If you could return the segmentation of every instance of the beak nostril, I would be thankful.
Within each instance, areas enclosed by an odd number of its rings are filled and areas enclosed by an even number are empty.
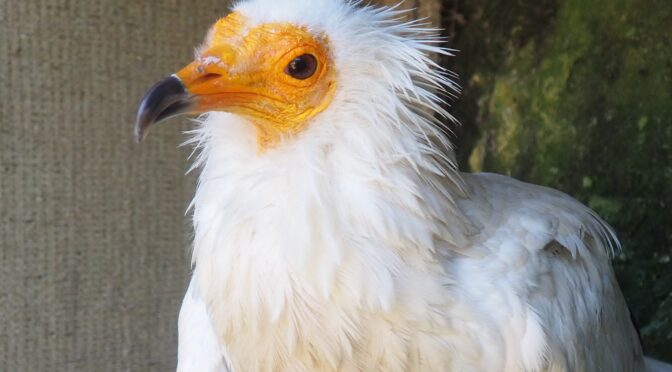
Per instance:
[[[215,73],[208,73],[198,78],[191,84],[195,85],[202,84],[221,77],[222,75]]]

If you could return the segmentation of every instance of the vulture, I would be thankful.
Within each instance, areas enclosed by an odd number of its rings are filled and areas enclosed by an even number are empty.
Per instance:
[[[594,212],[563,193],[500,175],[460,173],[444,123],[452,119],[444,103],[458,91],[454,75],[434,62],[432,56],[452,54],[436,31],[419,21],[408,21],[399,7],[375,7],[356,0],[253,0],[236,2],[229,14],[215,23],[190,64],[151,87],[140,104],[134,135],[141,141],[152,125],[181,114],[199,115],[187,141],[194,149],[193,169],[200,171],[192,206],[194,230],[193,272],[179,315],[178,371],[203,371],[391,371],[644,371],[647,367],[636,331],[609,260],[619,245],[613,230]]]

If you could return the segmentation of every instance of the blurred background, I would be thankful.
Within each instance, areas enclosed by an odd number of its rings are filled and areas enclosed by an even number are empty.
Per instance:
[[[174,369],[176,361],[176,321],[189,270],[190,225],[184,213],[194,186],[193,176],[184,177],[189,149],[178,147],[188,123],[156,130],[141,147],[133,143],[131,132],[138,100],[155,81],[186,63],[212,23],[227,10],[226,0],[110,0],[94,2],[67,0],[0,0],[0,284],[0,371],[162,371]],[[440,62],[459,73],[464,95],[450,109],[463,125],[453,129],[462,169],[470,171],[494,171],[560,189],[588,204],[616,227],[624,247],[614,261],[620,283],[640,327],[646,353],[672,362],[672,76],[672,2],[665,0],[407,0],[402,6],[414,10],[409,14],[441,26],[450,46],[461,52]]]

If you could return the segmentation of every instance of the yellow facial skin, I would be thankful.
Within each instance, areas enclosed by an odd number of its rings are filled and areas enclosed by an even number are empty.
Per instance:
[[[225,111],[247,116],[257,126],[259,145],[264,148],[275,143],[282,137],[300,132],[311,118],[325,109],[331,101],[335,85],[334,73],[327,48],[328,42],[325,37],[314,37],[306,29],[290,24],[266,24],[248,29],[247,19],[237,13],[233,13],[214,24],[206,43],[197,54],[197,59],[176,74],[190,94],[197,97],[196,112]],[[313,75],[303,80],[294,78],[287,73],[287,66],[296,58],[306,54],[314,56],[317,62],[317,67]]]

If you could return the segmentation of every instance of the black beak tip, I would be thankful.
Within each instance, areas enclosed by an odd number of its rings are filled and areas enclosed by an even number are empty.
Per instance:
[[[140,143],[144,140],[145,136],[145,132],[142,128],[141,122],[137,121],[134,130],[134,138],[135,142],[139,144]]]
[[[146,136],[151,126],[169,118],[189,111],[191,107],[191,98],[188,92],[179,78],[173,75],[163,79],[152,87],[145,95],[141,101],[138,111],[134,131],[134,135],[136,142],[140,143]]]

